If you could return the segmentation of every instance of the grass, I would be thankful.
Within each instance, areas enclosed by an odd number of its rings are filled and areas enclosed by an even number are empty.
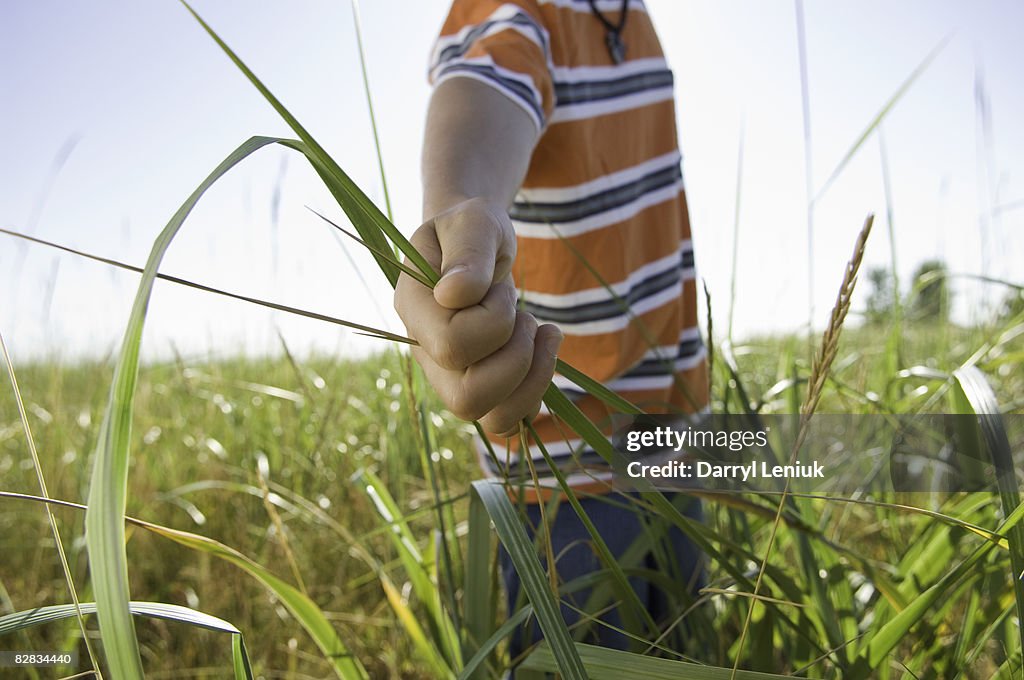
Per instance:
[[[142,367],[139,377],[128,514],[170,527],[214,537],[284,578],[292,571],[276,525],[267,512],[259,479],[260,457],[266,460],[266,481],[308,591],[372,677],[432,677],[383,596],[378,579],[330,523],[339,523],[375,556],[401,590],[407,572],[372,503],[351,476],[364,467],[377,473],[403,511],[421,550],[431,549],[433,493],[422,474],[398,355],[386,353],[359,363],[315,356],[294,364],[286,358],[215,360],[198,357]],[[329,666],[283,606],[234,566],[135,529],[129,529],[129,571],[134,596],[192,607],[229,621],[245,633],[255,672],[321,678]],[[85,498],[91,456],[110,378],[109,362],[68,366],[43,362],[19,367],[19,378],[52,496],[71,500]],[[897,581],[907,542],[936,540],[921,552],[945,558],[929,572],[915,573],[922,586],[935,581],[950,563],[984,541],[925,517],[867,506],[839,507],[818,501],[827,535],[893,571]],[[6,611],[67,601],[63,575],[43,509],[23,501],[0,498],[0,582],[13,600]],[[969,610],[976,612],[971,640],[960,644],[966,656],[980,644],[967,677],[988,677],[1003,657],[1000,642],[1011,627],[1002,558],[995,554],[929,624],[905,637],[899,647],[909,652],[953,641]],[[178,624],[147,622],[137,625],[145,666],[150,677],[187,668],[220,668],[209,676],[226,673],[230,662],[223,637]],[[868,408],[868,393],[889,381],[886,356],[865,350],[876,328],[848,329],[832,372],[833,388],[825,388],[824,412]],[[439,423],[434,450],[445,476],[459,533],[467,526],[468,482],[476,476],[467,426],[432,408]],[[801,372],[803,340],[795,338],[763,338],[735,348],[743,378],[753,394],[764,394],[790,373],[778,357],[795,356]],[[0,392],[0,466],[5,490],[33,493],[37,482],[9,391]],[[985,329],[953,329],[950,347],[936,345],[933,329],[917,325],[905,337],[909,362],[949,372],[971,357]],[[738,543],[750,536],[753,555],[767,538],[770,521],[711,504],[708,523],[711,532]],[[73,574],[80,588],[88,581],[79,512],[57,509]],[[996,499],[946,499],[937,510],[993,528],[998,515]],[[980,362],[1000,395],[1024,395],[1024,375],[1000,370],[1002,355],[1022,349],[1019,340]],[[32,629],[13,647],[62,648],[79,644],[74,622]],[[739,631],[745,607],[734,598],[721,597],[714,625],[723,639]],[[791,647],[769,652],[754,650],[744,657],[762,670],[785,668]],[[900,378],[896,400],[927,400],[919,389],[936,381]],[[780,628],[767,612],[755,612],[754,638]],[[774,565],[787,565],[796,547],[783,536]],[[765,411],[785,411],[785,394],[764,405]],[[729,580],[721,565],[711,565],[711,583]],[[986,627],[1002,618],[1005,622],[982,644]],[[858,605],[858,617],[881,608],[876,604]],[[713,650],[725,661],[729,649]]]

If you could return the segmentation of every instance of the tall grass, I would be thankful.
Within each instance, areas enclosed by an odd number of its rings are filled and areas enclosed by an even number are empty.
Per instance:
[[[92,603],[0,618],[0,632],[21,631],[32,644],[77,648],[83,635],[53,622],[75,611],[85,639],[97,634],[81,621],[96,608],[102,652],[96,667],[114,678],[195,674],[282,677],[367,677],[496,678],[510,665],[502,643],[513,628],[534,619],[547,638],[522,661],[526,672],[556,672],[566,678],[769,678],[785,674],[819,678],[1012,677],[1020,673],[1024,516],[998,396],[1020,400],[1023,315],[1004,320],[1000,334],[982,341],[973,329],[950,330],[953,346],[939,346],[927,327],[906,330],[904,363],[872,341],[871,329],[842,332],[869,222],[846,272],[818,361],[808,366],[790,338],[731,345],[714,362],[714,408],[755,420],[770,412],[913,413],[956,408],[976,415],[976,439],[1001,471],[998,494],[934,494],[924,499],[874,498],[867,484],[850,499],[786,493],[730,497],[708,494],[708,522],[687,519],[658,489],[643,486],[633,503],[687,534],[708,555],[708,586],[694,598],[685,588],[629,559],[658,547],[658,536],[639,536],[626,556],[614,559],[561,475],[566,508],[553,501],[544,512],[575,512],[589,532],[603,570],[567,584],[541,562],[547,546],[530,540],[502,481],[471,481],[470,438],[477,429],[457,422],[430,398],[408,356],[392,353],[355,365],[324,358],[301,361],[286,350],[282,360],[203,362],[182,357],[170,365],[139,366],[141,334],[161,258],[205,189],[246,156],[274,142],[299,152],[311,163],[392,285],[402,271],[432,286],[438,276],[333,159],[198,15],[196,19],[295,132],[299,140],[253,137],[225,159],[185,202],[157,239],[145,268],[115,365],[27,365],[28,410],[47,423],[46,453],[35,467],[57,493],[53,499],[26,496],[29,466],[16,465],[29,441],[0,421],[0,465],[8,492],[0,497],[6,553],[14,557],[0,568],[0,592],[15,592],[21,609],[63,599],[56,586],[61,570],[33,546],[41,528],[19,518],[31,502],[87,514],[85,544],[76,540],[65,569],[71,590],[87,576]],[[625,457],[553,386],[544,402],[614,468]],[[585,628],[602,625],[599,608],[618,605],[635,652],[603,651],[580,642]],[[528,599],[522,608],[507,613],[499,603],[495,537],[510,554]],[[674,598],[675,619],[657,623],[636,601],[629,583],[638,578],[659,584]],[[231,654],[198,630],[134,624],[139,612],[232,633]],[[559,372],[622,413],[637,409],[572,367],[559,362]],[[894,95],[840,163],[823,192],[935,54],[931,54]],[[579,627],[568,627],[559,610],[581,588],[593,591]],[[383,339],[410,340],[356,324]],[[240,640],[243,631],[254,653],[251,660]],[[88,506],[64,502],[87,494]]]

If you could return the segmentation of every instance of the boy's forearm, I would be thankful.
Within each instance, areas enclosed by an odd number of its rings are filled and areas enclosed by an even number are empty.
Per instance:
[[[484,84],[468,78],[455,78],[439,84],[431,99],[427,119],[422,162],[424,219],[429,219],[470,198],[482,198],[505,210],[509,206],[525,175],[537,136],[536,128],[529,116],[508,98]]]

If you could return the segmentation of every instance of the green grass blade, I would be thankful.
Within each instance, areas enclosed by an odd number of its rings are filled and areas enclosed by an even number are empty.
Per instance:
[[[416,344],[410,338],[379,329],[312,311],[289,306],[216,288],[203,284],[158,272],[156,276],[159,279],[198,290],[269,308],[287,313],[354,329],[364,335],[406,344]],[[143,269],[133,265],[72,248],[50,241],[0,227],[0,233],[42,245],[126,270],[142,274]],[[274,140],[280,143],[284,140]]]
[[[155,602],[131,601],[129,605],[132,615],[175,621],[216,631],[237,634],[241,634],[240,630],[232,624],[217,617],[189,608],[172,604]],[[45,606],[6,615],[0,618],[0,635],[77,616],[75,604],[62,604]],[[84,602],[79,604],[82,613],[88,615],[95,614],[97,609],[96,603]]]
[[[145,522],[135,521],[148,530],[199,552],[206,553],[235,565],[243,570],[272,592],[313,639],[333,668],[337,676],[343,680],[357,679],[364,680],[368,678],[365,668],[348,650],[322,611],[311,599],[264,567],[232,548],[212,539],[187,532]]]
[[[232,653],[233,669],[235,676],[235,680],[253,680],[253,675],[251,665],[242,635],[238,634],[232,636]]]
[[[199,611],[178,605],[164,603],[131,601],[128,606],[132,615],[173,621],[221,632],[231,633],[232,637],[232,662],[236,680],[252,680],[253,676],[241,632],[237,627],[227,621]],[[96,613],[96,603],[75,603],[62,605],[51,605],[14,613],[0,617],[0,635],[77,616]]]
[[[480,666],[491,654],[500,642],[524,624],[533,613],[532,605],[526,604],[509,617],[487,640],[483,642],[465,665],[457,680],[472,680],[476,678],[484,678],[491,677],[486,675],[487,669]]]
[[[17,407],[19,416],[35,471],[42,496],[48,498],[49,494],[35,442],[28,419],[12,360],[2,333],[0,331],[0,353],[3,357]],[[58,527],[51,508],[47,503],[45,509],[65,579],[73,605],[78,606],[79,598]],[[83,617],[80,611],[76,619],[93,669],[98,671],[99,665],[95,652],[87,634]]]
[[[482,504],[494,525],[495,530],[509,554],[521,581],[522,587],[534,609],[540,627],[551,646],[554,657],[554,671],[560,673],[565,680],[585,680],[588,675],[573,644],[569,631],[559,610],[557,598],[552,591],[521,520],[502,485],[488,480],[479,480],[472,483],[473,497]]]
[[[488,647],[484,641],[488,640],[494,630],[496,613],[492,604],[492,585],[490,570],[492,552],[490,522],[486,510],[475,496],[469,507],[465,579],[463,594],[463,619],[466,632],[462,647],[464,656],[471,657],[460,674],[460,679],[469,678],[480,680],[486,677],[484,669],[475,674],[476,667],[489,657],[494,645]]]
[[[926,70],[931,63],[950,41],[951,36],[947,36],[939,43],[911,73],[907,78],[887,101],[843,157],[813,198],[813,203],[818,202],[871,135],[887,116],[895,105]]]
[[[355,31],[357,49],[368,110],[377,159],[386,211],[389,220],[394,220],[391,204],[380,141],[371,92],[365,52],[362,35],[362,20],[358,0],[350,0]]]
[[[383,482],[370,470],[363,468],[356,473],[355,482],[360,485],[371,501],[382,519],[390,529],[388,533],[404,567],[416,596],[427,610],[429,617],[427,622],[432,634],[442,650],[448,663],[456,667],[462,666],[457,632],[442,607],[439,586],[431,580],[427,566],[400,508],[391,496]]]
[[[788,676],[741,670],[734,671],[730,669],[699,665],[681,661],[650,657],[628,652],[604,648],[576,642],[575,647],[586,669],[589,680],[677,680],[684,678],[688,680],[777,680]],[[523,663],[522,668],[535,671],[554,672],[558,670],[551,648],[546,643],[542,643]]]
[[[389,249],[388,238],[432,281],[438,281],[438,275],[429,264],[379,209],[356,185],[315,139],[198,14],[183,0],[183,4],[193,16],[292,129],[303,142],[293,147],[304,152],[350,219],[362,238],[379,250]],[[386,259],[375,255],[378,265],[394,287],[400,272]]]
[[[591,538],[593,548],[600,560],[612,577],[612,587],[623,603],[629,602],[630,609],[621,608],[620,613],[625,623],[638,624],[627,626],[634,629],[639,627],[638,622],[642,621],[653,636],[659,633],[657,625],[631,586],[618,561],[608,547],[604,539],[583,508],[564,475],[548,452],[535,429],[530,424],[529,432],[543,455],[544,460],[570,505]]]
[[[182,223],[204,192],[220,177],[246,156],[277,140],[265,137],[253,137],[237,148],[208,176],[180,207],[156,239],[143,272],[124,337],[102,426],[99,434],[90,486],[86,516],[86,540],[99,623],[104,645],[104,654],[113,676],[121,680],[142,680],[142,664],[129,606],[129,591],[124,524],[132,417],[143,325],[156,273],[163,256]]]
[[[643,412],[635,405],[584,373],[559,359],[556,363],[556,371],[564,377],[583,389],[590,395],[595,397],[615,409],[627,414],[639,415]]]
[[[967,366],[954,371],[954,376],[960,389],[977,418],[977,422],[995,468],[997,485],[1004,516],[1009,517],[1017,508],[1022,508],[1012,451],[996,397],[982,372],[974,366]],[[1017,607],[1018,620],[1024,621],[1024,583],[1021,579],[1024,574],[1024,525],[1016,524],[1008,534],[1009,549],[1012,572],[1011,578]],[[1024,650],[1024,627],[1018,626],[1020,638],[1020,649]]]

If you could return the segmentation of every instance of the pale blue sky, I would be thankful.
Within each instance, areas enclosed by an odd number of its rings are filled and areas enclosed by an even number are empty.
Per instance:
[[[152,239],[193,187],[236,145],[252,134],[290,135],[277,116],[176,1],[74,3],[6,0],[0,9],[0,124],[5,141],[0,168],[0,225],[135,263],[143,263]],[[841,2],[807,0],[806,13],[815,185],[819,187],[886,99],[944,35],[953,39],[889,117],[885,129],[890,159],[899,263],[904,276],[923,259],[943,256],[953,270],[1024,279],[1024,207],[987,218],[992,202],[1018,205],[1024,195],[1024,91],[1022,84],[1024,5],[1019,2],[928,0]],[[798,328],[807,316],[804,159],[794,6],[790,0],[647,0],[676,76],[681,142],[701,277],[709,281],[719,330],[727,319],[732,247],[737,145],[742,124],[746,141],[741,218],[736,323],[739,334]],[[363,254],[352,249],[372,290],[367,293],[332,234],[303,205],[340,215],[312,172],[294,154],[271,147],[242,164],[206,196],[169,251],[163,272],[397,331],[388,287]],[[279,2],[197,1],[196,7],[375,200],[381,193],[356,55],[350,6],[345,2]],[[0,235],[0,329],[18,356],[54,351],[67,358],[107,351],[119,340],[138,278],[134,276]],[[409,234],[419,223],[418,155],[426,101],[425,60],[448,3],[443,0],[363,0],[362,13],[386,167],[398,225]],[[292,346],[355,353],[378,345],[322,325],[158,283],[144,347],[148,356],[164,355],[172,344],[189,353],[275,350],[278,327]],[[830,306],[857,229],[868,211],[880,213],[868,254],[869,264],[885,264],[889,253],[877,139],[871,139],[816,207],[815,301],[819,324]],[[994,149],[979,155],[974,82],[980,68],[991,108]],[[964,320],[1004,293],[1001,289],[961,286],[958,313]],[[49,184],[53,162],[70,143],[74,146],[58,176]],[[272,220],[275,186],[281,188],[278,220]]]

